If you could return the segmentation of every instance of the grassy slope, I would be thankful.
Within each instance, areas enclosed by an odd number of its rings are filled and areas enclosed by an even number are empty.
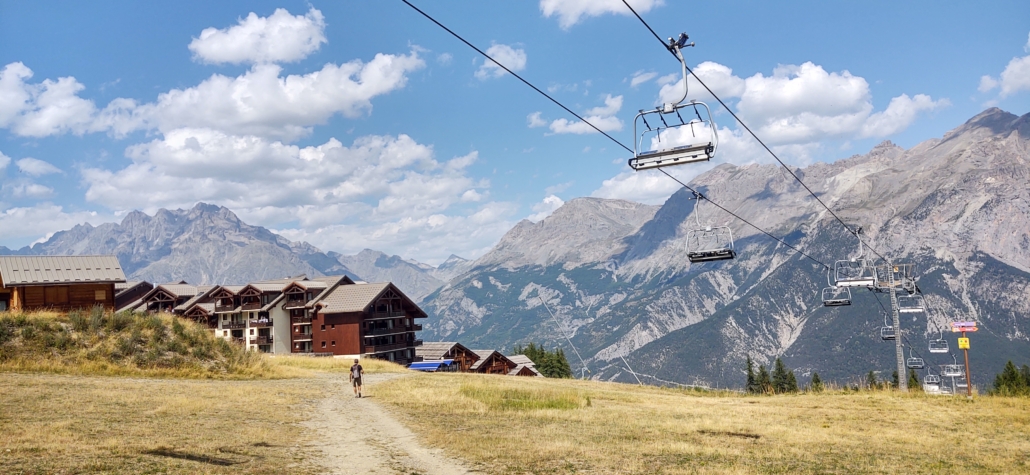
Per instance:
[[[452,374],[433,374],[395,380],[377,388],[377,396],[394,407],[428,443],[443,448],[454,456],[468,460],[487,473],[751,473],[755,472],[790,473],[919,473],[945,471],[1014,472],[1030,471],[1030,399],[982,397],[970,402],[962,398],[935,397],[884,392],[837,393],[762,397],[747,397],[730,393],[708,394],[608,383]]]

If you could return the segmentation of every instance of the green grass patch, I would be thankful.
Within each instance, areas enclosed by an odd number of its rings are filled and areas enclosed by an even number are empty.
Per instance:
[[[518,389],[466,383],[461,385],[460,391],[462,395],[478,401],[486,405],[490,410],[516,410],[520,411],[544,409],[555,409],[564,410],[577,409],[589,404],[589,398],[582,398],[578,392],[571,390],[539,389]]]

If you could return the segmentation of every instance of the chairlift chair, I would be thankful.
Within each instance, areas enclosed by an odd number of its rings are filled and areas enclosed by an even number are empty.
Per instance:
[[[883,313],[884,319],[884,325],[881,329],[880,333],[881,335],[881,339],[886,341],[889,340],[896,340],[896,332],[894,327],[888,323],[887,313]]]
[[[958,377],[964,375],[963,369],[963,365],[953,364],[947,364],[942,366],[941,374],[946,377]]]
[[[938,385],[942,382],[940,376],[933,374],[929,374],[924,377],[924,384],[929,385]]]
[[[925,362],[921,357],[917,357],[913,356],[913,351],[911,347],[909,349],[910,354],[908,359],[906,361],[906,366],[911,369],[923,369],[925,366]]]
[[[681,63],[684,88],[682,97],[676,102],[665,103],[660,107],[650,110],[640,110],[634,120],[634,157],[629,159],[628,165],[636,171],[667,166],[707,161],[714,157],[718,144],[717,128],[708,105],[703,102],[694,100],[684,103],[688,94],[688,80],[686,64],[681,49],[695,44],[685,42],[689,37],[685,34],[681,34],[677,40],[670,39],[669,49],[674,53]],[[684,120],[681,110],[691,119]],[[651,116],[654,127],[646,119]],[[640,126],[641,122],[643,126],[642,133]]]
[[[822,289],[822,297],[824,306],[830,307],[851,305],[852,302],[850,290],[846,287],[836,287],[833,286]]]
[[[836,286],[841,287],[874,287],[877,282],[877,278],[875,268],[868,263],[864,257],[864,248],[860,236],[863,228],[859,227],[853,233],[858,240],[858,251],[856,256],[847,260],[839,260],[835,262],[834,271]]]
[[[938,339],[933,339],[929,341],[929,346],[928,351],[931,353],[941,354],[942,353],[946,353],[950,352],[948,343],[943,337],[943,332],[940,332]]]
[[[920,313],[924,312],[925,306],[925,302],[922,296],[918,294],[907,296],[900,296],[897,298],[898,304],[898,311],[901,313]]]
[[[694,214],[698,229],[688,230],[686,238],[686,249],[688,260],[693,263],[733,259],[736,255],[734,248],[732,232],[728,226],[702,226],[700,216],[700,201],[706,198],[699,193],[695,193],[695,207]]]

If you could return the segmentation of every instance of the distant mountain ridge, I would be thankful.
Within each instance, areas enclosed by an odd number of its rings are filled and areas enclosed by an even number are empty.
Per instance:
[[[888,378],[894,366],[894,347],[879,340],[883,320],[875,294],[855,291],[855,305],[834,309],[821,306],[820,289],[826,286],[826,270],[711,206],[703,212],[704,221],[733,228],[738,256],[734,261],[689,264],[684,253],[684,236],[694,225],[692,195],[681,189],[660,206],[619,209],[625,202],[594,199],[572,199],[540,223],[519,222],[496,246],[423,302],[430,315],[424,338],[457,341],[473,346],[504,348],[532,341],[568,348],[563,334],[567,332],[598,378],[634,381],[627,364],[644,379],[740,386],[745,356],[765,365],[780,356],[803,376],[812,372],[838,380],[876,370]],[[902,327],[913,346],[933,365],[953,362],[950,357],[927,354],[925,339],[958,318],[981,321],[980,344],[975,364],[984,370],[973,378],[982,387],[1007,358],[1030,364],[1030,183],[1030,114],[1019,117],[992,107],[938,139],[931,139],[907,150],[885,141],[866,154],[792,170],[843,220],[863,226],[874,249],[892,260],[916,263],[920,286],[931,305],[928,314],[906,314]],[[778,166],[723,164],[695,178],[691,184],[721,205],[829,265],[852,254],[857,242],[791,177]]]
[[[370,281],[392,281],[417,301],[443,284],[436,276],[441,271],[428,265],[368,250],[354,256],[345,256],[334,252],[326,253],[305,242],[293,242],[262,227],[246,224],[227,208],[203,203],[199,203],[189,210],[159,210],[152,216],[136,210],[127,214],[120,223],[106,223],[95,227],[87,223],[56,233],[45,242],[13,251],[0,245],[0,254],[45,255],[69,255],[104,254],[117,256],[128,278],[160,283],[183,280],[196,284],[233,284],[305,274],[312,276],[345,274],[355,279]]]

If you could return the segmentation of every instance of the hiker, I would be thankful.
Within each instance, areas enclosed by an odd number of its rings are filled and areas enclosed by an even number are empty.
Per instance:
[[[353,386],[354,392],[356,398],[361,398],[363,368],[359,363],[359,359],[355,358],[352,367],[351,365],[349,378]]]

